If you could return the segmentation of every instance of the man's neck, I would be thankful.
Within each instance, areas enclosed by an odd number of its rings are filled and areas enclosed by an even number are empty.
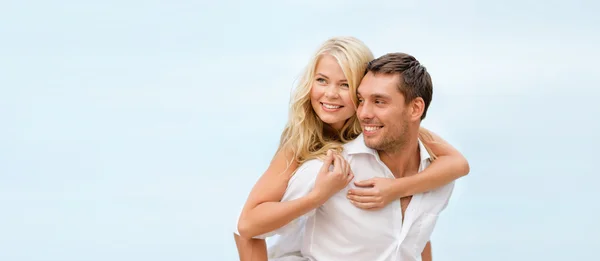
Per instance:
[[[420,157],[418,139],[418,127],[416,131],[408,131],[405,135],[405,140],[404,144],[399,144],[399,146],[391,150],[382,151],[378,151],[381,160],[392,172],[396,178],[408,176],[415,174],[418,170],[420,161]]]

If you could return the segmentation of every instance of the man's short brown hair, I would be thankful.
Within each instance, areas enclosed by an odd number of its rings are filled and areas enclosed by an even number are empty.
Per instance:
[[[427,110],[432,100],[433,89],[431,77],[424,66],[414,57],[408,54],[402,53],[389,53],[368,63],[366,71],[376,74],[398,74],[400,78],[398,89],[404,96],[407,104],[416,98],[421,97],[424,101],[425,105],[421,120],[425,118]]]

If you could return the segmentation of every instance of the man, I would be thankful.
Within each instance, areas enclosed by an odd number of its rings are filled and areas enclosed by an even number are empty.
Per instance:
[[[359,261],[368,260],[379,261],[398,260],[407,261],[423,259],[430,260],[430,252],[425,250],[439,214],[446,206],[453,189],[453,182],[437,189],[401,199],[375,211],[367,211],[357,208],[352,204],[362,204],[365,198],[364,190],[347,188],[336,194],[320,207],[289,224],[269,234],[280,234],[293,235],[288,231],[300,231],[299,227],[304,225],[304,232],[300,242],[302,259],[323,261],[338,260]],[[363,129],[363,134],[356,139],[344,145],[344,157],[350,165],[358,185],[362,186],[376,183],[379,178],[397,178],[417,174],[429,165],[431,156],[419,140],[420,121],[424,119],[432,97],[432,84],[431,79],[425,68],[412,56],[402,53],[392,53],[381,57],[369,63],[366,74],[358,89],[359,104],[357,114]],[[304,163],[297,171],[290,181],[282,201],[290,201],[304,196],[312,190],[323,164],[321,160],[312,160]],[[292,244],[297,238],[283,238]]]

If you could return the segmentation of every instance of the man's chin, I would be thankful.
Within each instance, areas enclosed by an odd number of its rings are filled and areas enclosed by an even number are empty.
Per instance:
[[[379,143],[373,140],[368,140],[365,138],[364,142],[367,147],[373,149],[377,150]]]

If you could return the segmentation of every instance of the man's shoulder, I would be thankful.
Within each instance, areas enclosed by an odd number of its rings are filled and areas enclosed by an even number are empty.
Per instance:
[[[316,158],[315,159],[311,159],[304,162],[299,166],[290,180],[290,184],[292,182],[307,182],[311,181],[315,179],[323,163],[324,162],[320,159]]]

